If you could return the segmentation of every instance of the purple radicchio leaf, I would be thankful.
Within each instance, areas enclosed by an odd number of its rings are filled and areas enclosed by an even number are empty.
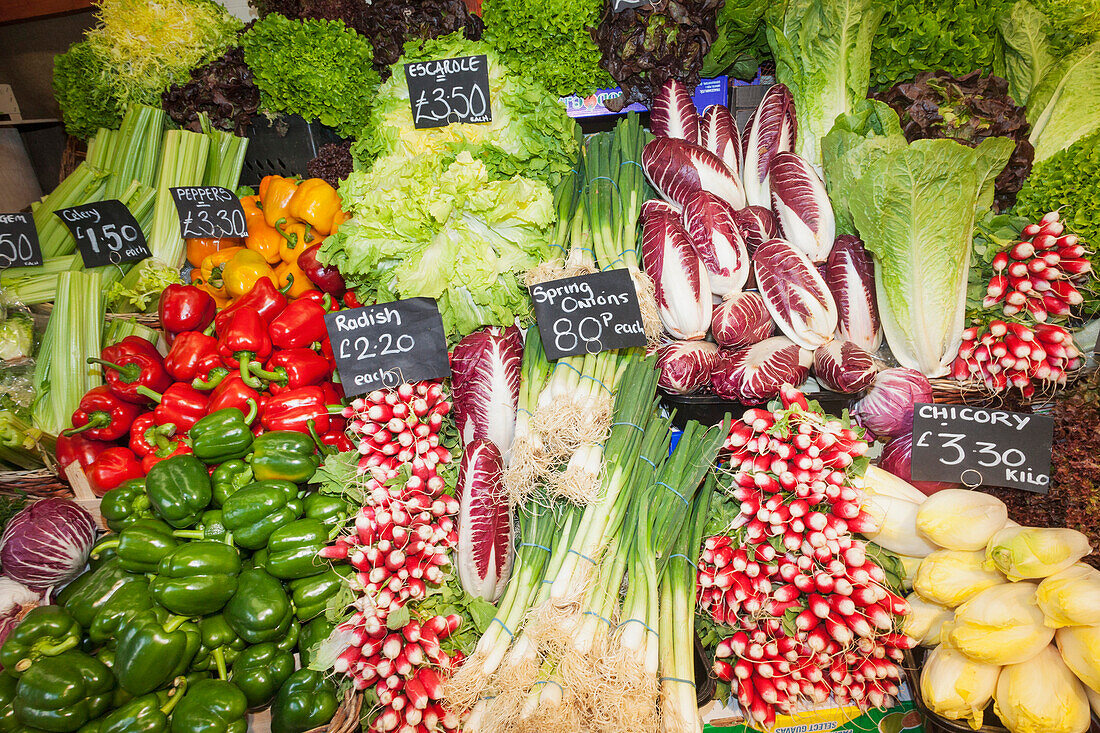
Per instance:
[[[741,349],[721,349],[712,369],[712,388],[717,395],[749,405],[765,403],[779,394],[780,387],[785,384],[800,385],[806,380],[813,357],[811,352],[801,348],[783,336],[776,336]]]
[[[492,326],[480,329],[462,339],[453,350],[451,358],[453,397],[453,414],[464,445],[475,439],[492,441],[500,451],[506,465],[510,456],[515,427],[523,349],[522,334],[515,325],[504,328]]]
[[[660,373],[658,385],[667,391],[680,394],[690,394],[696,392],[710,384],[712,367],[718,355],[718,345],[705,341],[672,341],[658,348],[657,368]]]
[[[689,196],[701,190],[705,190],[715,194],[735,209],[745,206],[745,198],[741,181],[734,177],[724,162],[713,153],[697,145],[676,138],[657,137],[645,145],[642,155],[642,167],[649,181],[664,199],[682,207]]]
[[[754,269],[759,289],[769,311],[783,333],[802,348],[813,350],[832,339],[838,320],[837,307],[821,275],[806,255],[787,241],[776,238],[758,246],[753,256]]]
[[[660,317],[666,331],[676,339],[685,340],[704,339],[710,323],[712,308],[712,296],[707,273],[678,217],[667,215],[655,215],[646,219],[643,228],[641,252],[644,270],[654,282],[655,297]]]
[[[723,297],[740,291],[748,279],[749,261],[747,250],[733,218],[733,211],[728,204],[717,196],[706,191],[698,191],[686,200],[683,209],[683,223],[699,257],[708,273],[711,290],[714,295]]]
[[[840,235],[836,240],[826,261],[825,280],[837,304],[839,313],[837,336],[851,342],[872,353],[879,349],[883,338],[877,309],[873,260],[860,239],[852,235]]]
[[[770,208],[750,205],[734,211],[734,219],[749,251],[751,255],[759,245],[766,241],[780,236],[779,225]]]
[[[814,376],[822,386],[839,393],[850,394],[860,392],[869,387],[881,366],[870,353],[850,342],[837,339],[833,340],[814,350]]]
[[[793,99],[789,90],[784,84],[776,84],[768,89],[750,120],[743,134],[743,162],[742,173],[747,204],[771,208],[771,199],[769,185],[769,172],[772,158],[776,153],[793,150],[797,136],[797,124]]]
[[[470,594],[492,602],[500,595],[507,581],[512,566],[512,521],[507,498],[503,489],[503,460],[497,447],[490,441],[474,439],[465,445],[460,467],[457,490],[460,498],[456,560],[461,585]]]
[[[702,146],[722,159],[735,177],[740,179],[743,160],[741,134],[737,127],[736,121],[726,106],[720,105],[711,105],[705,112],[702,118],[700,136]]]
[[[711,333],[717,344],[723,347],[737,348],[757,343],[773,335],[775,325],[762,297],[758,292],[748,291],[732,294],[714,307],[711,324]]]
[[[784,238],[807,254],[814,263],[824,262],[833,244],[835,236],[835,221],[832,206],[821,178],[807,161],[794,153],[780,152],[773,157],[769,173],[772,207]]]
[[[700,144],[700,122],[698,112],[685,85],[675,79],[668,79],[655,96],[650,111],[650,126],[655,136],[682,139],[694,144]]]

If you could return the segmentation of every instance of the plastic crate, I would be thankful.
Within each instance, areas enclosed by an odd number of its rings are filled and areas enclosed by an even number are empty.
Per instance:
[[[240,185],[257,186],[262,178],[268,175],[279,175],[283,176],[306,175],[306,164],[315,157],[322,146],[341,141],[340,136],[331,128],[317,122],[309,123],[299,115],[283,115],[273,118],[256,115],[245,134],[249,141],[240,179]]]

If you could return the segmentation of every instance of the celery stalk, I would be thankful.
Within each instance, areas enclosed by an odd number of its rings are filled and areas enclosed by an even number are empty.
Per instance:
[[[111,174],[91,166],[85,160],[47,196],[32,212],[43,254],[46,258],[70,254],[75,251],[75,241],[65,224],[54,212],[60,209],[82,204],[90,201],[102,199]]]
[[[179,130],[170,130],[165,134],[158,179],[153,224],[148,241],[153,256],[170,266],[181,267],[184,260],[184,242],[180,234],[180,220],[169,189],[173,187],[202,185],[210,147],[210,139],[206,135]]]

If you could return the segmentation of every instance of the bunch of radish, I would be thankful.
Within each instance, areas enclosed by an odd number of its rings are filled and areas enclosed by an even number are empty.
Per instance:
[[[988,285],[983,307],[988,309],[1000,304],[1006,318],[1025,313],[1039,323],[1068,316],[1073,307],[1083,302],[1083,297],[1076,286],[1091,275],[1091,265],[1086,256],[1085,248],[1074,234],[1063,234],[1064,227],[1060,221],[1058,212],[1050,212],[1044,216],[1038,224],[1032,223],[1023,229],[1020,240],[996,255],[991,263],[995,273]]]
[[[366,500],[355,519],[351,532],[338,537],[319,555],[334,561],[347,560],[356,572],[351,586],[359,592],[355,613],[336,629],[349,644],[335,661],[334,670],[350,677],[356,690],[374,689],[380,704],[369,731],[413,733],[460,730],[459,716],[443,709],[440,672],[449,673],[464,659],[460,651],[448,654],[441,645],[463,622],[458,615],[417,618],[414,606],[408,616],[398,612],[428,596],[431,586],[443,583],[458,536],[454,518],[459,510],[459,500],[444,493],[446,482],[437,469],[453,460],[449,450],[440,444],[439,432],[451,406],[439,382],[422,382],[374,391],[345,408],[349,434],[360,451],[359,471]]]
[[[805,704],[821,704],[831,697],[841,704],[883,708],[898,693],[904,650],[913,647],[912,640],[896,631],[900,617],[908,613],[908,603],[887,587],[885,571],[868,557],[864,543],[850,534],[872,521],[859,507],[862,499],[859,481],[847,470],[869,447],[853,430],[819,412],[811,411],[802,393],[786,385],[781,391],[782,408],[772,411],[753,409],[732,427],[728,448],[740,513],[730,534],[705,539],[697,579],[698,606],[733,633],[717,645],[713,670],[717,678],[730,682],[747,717],[770,730],[777,714],[789,714]]]
[[[1068,373],[1083,366],[1084,360],[1067,329],[1059,325],[1042,323],[1031,326],[1017,323],[994,320],[987,325],[969,328],[964,331],[962,344],[952,368],[952,378],[961,381],[979,381],[994,393],[1017,387],[1026,398],[1032,397],[1038,387],[1066,385]]]

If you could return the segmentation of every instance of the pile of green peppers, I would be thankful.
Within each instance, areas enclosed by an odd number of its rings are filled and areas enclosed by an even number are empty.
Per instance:
[[[317,555],[348,519],[350,509],[344,499],[303,491],[319,462],[311,436],[280,431],[245,438],[233,415],[221,415],[210,427],[211,439],[194,442],[194,454],[180,454],[157,463],[144,479],[128,481],[103,497],[101,511],[111,531],[93,548],[90,568],[57,595],[56,604],[33,609],[0,646],[0,732],[113,733],[246,733],[248,713],[270,706],[272,733],[299,733],[329,723],[339,704],[338,690],[322,673],[309,670],[311,648],[334,628],[325,617],[326,604],[339,592],[350,570],[336,569]]]

